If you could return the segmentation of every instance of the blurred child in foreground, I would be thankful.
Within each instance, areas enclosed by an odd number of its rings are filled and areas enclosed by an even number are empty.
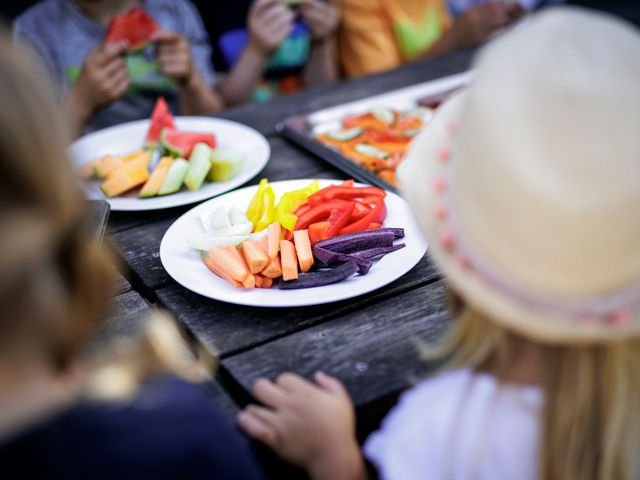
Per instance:
[[[58,121],[55,100],[29,63],[29,53],[12,47],[6,37],[0,41],[0,146],[3,154],[0,158],[0,381],[0,478],[102,479],[131,478],[173,479],[234,478],[260,479],[260,473],[242,441],[217,410],[203,388],[168,372],[173,371],[188,379],[203,379],[209,372],[190,359],[186,345],[178,341],[176,326],[163,316],[149,321],[150,337],[126,338],[112,347],[118,358],[107,355],[112,346],[93,347],[100,356],[85,355],[89,341],[94,335],[113,287],[109,253],[98,247],[89,226],[87,207],[64,153],[67,137],[63,122]]]
[[[279,0],[196,0],[212,40],[216,71],[226,72],[226,78],[220,83],[220,90],[228,103],[235,104],[250,100],[265,101],[281,94],[294,92],[306,87],[334,81],[338,79],[335,34],[339,21],[339,13],[334,0],[303,0],[287,2]]]
[[[439,346],[425,346],[426,357],[444,359],[449,368],[409,389],[360,451],[355,436],[354,411],[340,381],[319,372],[313,384],[293,374],[282,375],[275,383],[265,379],[255,382],[254,394],[265,406],[251,406],[238,417],[243,428],[287,459],[306,468],[314,479],[366,479],[365,456],[383,479],[616,480],[640,478],[640,412],[640,215],[640,88],[640,33],[629,23],[585,10],[556,8],[546,11],[494,41],[479,55],[471,87],[442,104],[432,123],[417,137],[406,160],[397,168],[402,192],[417,215],[429,242],[429,254],[452,287],[452,327]]]
[[[342,23],[339,33],[339,53],[342,68],[348,78],[393,69],[406,62],[429,56],[443,55],[480,44],[521,17],[523,10],[519,3],[514,1],[494,1],[473,5],[452,19],[446,0],[341,0]]]
[[[28,44],[35,51],[58,88],[59,95],[72,126],[74,135],[79,135],[87,128],[93,130],[137,119],[148,117],[158,96],[164,96],[174,111],[186,115],[191,115],[215,112],[223,108],[224,102],[214,88],[214,74],[210,61],[210,46],[199,15],[189,1],[153,0],[45,0],[17,18],[13,26],[15,38]],[[152,36],[152,44],[140,51],[127,53],[127,43],[106,44],[104,40],[110,20],[116,15],[124,13],[136,6],[141,6],[161,28]]]

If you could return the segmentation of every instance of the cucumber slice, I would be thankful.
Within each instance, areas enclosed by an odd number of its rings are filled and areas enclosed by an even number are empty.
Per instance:
[[[339,141],[348,141],[352,140],[361,135],[364,129],[360,127],[355,127],[350,129],[344,129],[331,132],[327,134],[332,140]]]
[[[421,129],[409,129],[411,130],[407,130],[404,132],[404,136],[411,138],[415,137],[417,135],[421,132]]]
[[[400,115],[401,118],[417,118],[425,122],[429,122],[435,113],[434,109],[427,107],[419,106],[403,112]]]
[[[209,171],[208,180],[214,182],[222,182],[227,181],[239,174],[242,169],[245,159],[245,154],[241,152],[228,148],[222,147],[218,147],[212,151],[210,156],[211,170]]]
[[[176,193],[180,189],[189,168],[189,163],[184,159],[178,158],[173,161],[165,178],[158,192],[158,195],[164,195]]]
[[[356,152],[366,156],[382,159],[386,159],[390,157],[390,154],[380,149],[370,145],[366,144],[357,144],[355,147]]]
[[[373,107],[370,112],[374,117],[383,122],[390,125],[394,123],[395,119],[395,115],[393,111],[386,107]]]
[[[194,147],[190,156],[189,165],[184,181],[185,185],[192,191],[198,191],[208,174],[211,167],[210,154],[211,156],[211,149],[206,143],[197,143]]]

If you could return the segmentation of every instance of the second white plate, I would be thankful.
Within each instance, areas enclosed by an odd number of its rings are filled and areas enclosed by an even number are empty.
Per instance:
[[[109,202],[112,211],[136,211],[153,210],[180,206],[202,201],[233,189],[247,182],[261,171],[268,162],[270,155],[270,147],[265,137],[255,130],[239,123],[222,119],[202,117],[176,117],[176,126],[180,130],[215,134],[219,145],[231,148],[245,154],[245,161],[241,173],[227,182],[206,183],[196,192],[185,189],[171,195],[140,199],[136,193],[107,199],[100,190],[98,181],[83,182],[88,197],[92,199],[103,199]],[[89,134],[73,143],[68,150],[77,167],[105,154],[124,155],[141,148],[149,126],[149,120],[141,120],[112,127]]]
[[[200,215],[222,206],[235,206],[245,211],[258,186],[251,186],[225,194],[196,206],[175,221],[165,234],[160,247],[160,258],[165,269],[174,280],[193,292],[214,299],[235,304],[262,307],[299,307],[334,302],[358,296],[375,290],[392,282],[406,273],[417,264],[426,252],[427,244],[407,203],[399,196],[389,192],[385,200],[388,212],[384,227],[401,227],[405,229],[405,238],[399,240],[406,244],[406,248],[393,252],[378,261],[366,276],[354,276],[340,283],[325,286],[299,290],[280,290],[276,287],[269,289],[239,289],[210,272],[204,264],[199,252],[189,247],[185,239],[203,233]],[[287,191],[298,189],[308,185],[313,179],[271,182],[277,198]],[[335,180],[319,180],[321,188],[341,181]]]

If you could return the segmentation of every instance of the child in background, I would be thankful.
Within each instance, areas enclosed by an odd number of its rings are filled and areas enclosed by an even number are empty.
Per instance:
[[[16,19],[13,26],[15,38],[28,44],[37,54],[58,87],[59,94],[76,136],[86,130],[94,130],[129,121],[148,117],[158,96],[164,96],[173,110],[185,115],[209,113],[223,109],[222,98],[213,90],[214,75],[210,62],[210,49],[207,36],[196,10],[188,1],[154,0],[47,0],[33,7]],[[127,44],[105,44],[104,39],[111,18],[140,5],[162,29],[154,34],[151,45],[140,51],[127,53]]]
[[[441,55],[478,45],[517,20],[523,13],[522,7],[515,1],[496,1],[472,6],[454,19],[450,16],[446,0],[341,0],[342,24],[339,33],[339,52],[342,69],[348,77],[352,77],[375,73],[395,68],[406,62],[415,60],[421,57]]]
[[[306,87],[333,81],[338,78],[336,52],[334,37],[339,21],[338,10],[332,0],[301,0],[297,1],[269,0],[198,0],[197,4],[211,36],[214,49],[214,62],[217,71],[227,72],[226,78],[221,82],[220,89],[226,100],[231,104],[243,103],[250,100],[265,101],[281,94],[291,93]]]
[[[262,478],[245,444],[217,410],[204,389],[167,372],[174,371],[187,378],[203,377],[201,368],[185,357],[186,346],[177,342],[175,324],[159,318],[148,323],[153,335],[146,340],[129,337],[113,346],[119,355],[116,362],[91,362],[91,370],[84,355],[89,340],[94,335],[113,287],[109,254],[97,246],[87,218],[87,206],[64,152],[68,137],[44,80],[31,70],[28,52],[13,49],[8,38],[0,38],[0,150],[0,289],[0,474],[1,478],[93,479],[150,478],[157,479],[253,479]],[[107,351],[100,347],[102,359]]]
[[[558,8],[538,14],[528,23],[503,35],[481,52],[470,89],[444,103],[429,126],[419,135],[398,171],[401,188],[427,235],[430,255],[449,282],[453,293],[451,330],[440,346],[428,351],[430,358],[445,358],[450,368],[410,389],[364,445],[364,454],[384,479],[491,479],[602,480],[639,478],[640,472],[640,242],[640,137],[637,132],[640,121],[640,33],[628,23],[586,10]],[[274,448],[283,457],[306,468],[314,478],[366,479],[365,461],[355,440],[353,408],[339,381],[319,373],[314,384],[288,373],[273,383],[262,378],[254,386],[254,396],[266,406],[251,406],[238,417],[247,432]]]

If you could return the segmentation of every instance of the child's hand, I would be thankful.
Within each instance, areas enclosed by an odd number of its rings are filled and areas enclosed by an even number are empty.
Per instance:
[[[340,19],[339,11],[333,1],[329,2],[318,0],[301,0],[301,13],[302,17],[308,25],[311,31],[312,38],[317,41],[323,40],[334,34],[338,27]]]
[[[181,85],[187,84],[190,80],[194,71],[193,66],[189,42],[184,36],[177,32],[161,31],[154,32],[151,39],[156,45],[156,55],[159,66],[160,72],[169,77],[175,80]]]
[[[127,43],[118,43],[116,44],[101,44],[89,53],[85,59],[73,89],[78,98],[78,102],[82,104],[83,110],[91,112],[120,98],[128,89],[130,81],[126,65],[122,57],[127,47]]]
[[[477,5],[470,8],[462,12],[454,24],[451,30],[458,38],[459,48],[467,48],[478,44],[486,40],[492,35],[517,20],[523,15],[524,11],[520,4],[516,2],[501,2],[490,2]]]
[[[355,436],[355,417],[353,407],[346,391],[339,381],[322,373],[317,373],[315,377],[315,385],[294,374],[286,373],[278,378],[276,383],[261,378],[254,384],[253,395],[267,407],[252,405],[239,414],[238,419],[241,427],[251,436],[265,443],[284,459],[304,468],[315,478],[357,478],[356,473],[363,471],[363,464]]]
[[[256,0],[251,7],[248,18],[248,24],[250,36],[250,44],[264,55],[268,55],[277,49],[292,30],[295,16],[291,9],[282,4],[279,0]]]

